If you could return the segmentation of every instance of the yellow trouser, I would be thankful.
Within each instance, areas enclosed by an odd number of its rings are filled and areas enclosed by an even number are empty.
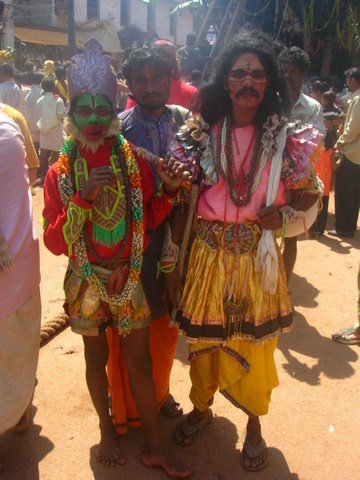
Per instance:
[[[190,398],[195,408],[202,412],[207,409],[211,400],[217,389],[236,406],[256,416],[267,414],[272,389],[279,385],[276,368],[273,356],[277,345],[277,338],[273,338],[262,344],[257,344],[238,339],[228,340],[222,345],[205,342],[198,342],[189,346],[191,364],[190,371],[192,386],[190,393]]]

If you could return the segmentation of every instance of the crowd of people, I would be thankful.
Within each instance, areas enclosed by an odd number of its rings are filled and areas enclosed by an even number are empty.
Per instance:
[[[119,439],[131,427],[142,427],[145,444],[139,460],[146,466],[162,468],[170,478],[189,478],[193,472],[170,456],[160,436],[158,414],[178,420],[171,438],[182,447],[193,445],[211,422],[213,397],[218,390],[248,417],[240,463],[246,471],[258,472],[271,461],[261,430],[260,417],[267,414],[272,390],[279,385],[274,356],[279,335],[292,327],[292,309],[288,285],[297,258],[297,236],[304,233],[316,239],[325,233],[330,190],[335,189],[335,228],[327,233],[344,239],[355,235],[360,202],[360,68],[346,70],[347,92],[342,92],[336,77],[307,80],[311,65],[308,53],[297,47],[283,47],[280,52],[269,36],[259,31],[244,30],[235,37],[220,55],[209,82],[202,78],[203,61],[191,34],[181,50],[165,39],[127,51],[118,76],[99,42],[91,38],[67,66],[45,61],[40,72],[31,63],[18,75],[11,64],[0,64],[0,287],[2,294],[0,301],[0,434],[10,429],[23,433],[29,425],[29,408],[35,386],[41,318],[39,244],[32,217],[30,184],[44,186],[43,228],[45,246],[56,255],[66,255],[69,259],[64,281],[65,307],[73,331],[83,337],[86,383],[99,420],[100,440],[95,458],[106,467],[126,464]],[[168,388],[179,331],[189,343],[192,410],[187,416]],[[360,343],[359,324],[334,333],[333,340],[349,344]]]

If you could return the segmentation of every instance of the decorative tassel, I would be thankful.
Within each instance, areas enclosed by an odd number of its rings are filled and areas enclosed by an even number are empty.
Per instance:
[[[115,226],[113,230],[107,229],[97,224],[93,224],[93,240],[100,245],[110,248],[116,246],[123,238],[125,234],[125,230],[126,226],[125,218],[122,218],[119,224]]]
[[[112,231],[112,242],[113,246],[117,244],[124,238],[126,226],[125,218],[122,218],[120,222]]]

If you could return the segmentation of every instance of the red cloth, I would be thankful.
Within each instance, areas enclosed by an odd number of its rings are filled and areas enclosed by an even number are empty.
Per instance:
[[[191,85],[187,84],[180,79],[176,79],[172,78],[169,97],[166,103],[169,105],[179,105],[185,108],[192,110],[194,106],[198,92],[197,88]],[[125,109],[128,110],[136,105],[136,101],[129,97]]]
[[[44,204],[43,217],[47,223],[44,235],[44,243],[49,250],[56,255],[64,254],[68,256],[68,246],[65,241],[62,230],[67,218],[67,206],[63,206],[58,189],[57,179],[58,175],[57,170],[57,162],[50,167],[44,183]],[[142,182],[143,200],[144,224],[144,250],[148,243],[147,229],[151,230],[160,225],[171,210],[172,206],[171,198],[163,192],[161,196],[154,196],[154,176],[151,168],[146,161],[138,158],[137,160],[139,165]],[[112,152],[112,148],[115,138],[106,141],[104,145],[98,149],[95,153],[79,148],[80,154],[83,158],[86,158],[89,174],[94,167],[110,165],[109,158]],[[96,253],[102,258],[112,258],[120,247],[121,243],[113,248],[109,248],[92,242]],[[81,199],[79,191],[73,196],[72,201],[84,209],[91,209],[92,204]],[[132,233],[130,229],[127,244],[122,254],[122,258],[129,258],[131,251],[131,241]],[[89,237],[92,241],[92,224],[88,221],[87,225]],[[88,251],[90,263],[95,260]]]
[[[127,432],[128,427],[140,427],[141,424],[138,411],[131,392],[127,370],[119,337],[118,331],[112,327],[106,330],[109,348],[109,354],[107,366],[107,370],[109,389],[112,401],[112,418],[118,434],[123,434]],[[159,411],[168,398],[169,392],[169,380],[176,348],[178,333],[178,329],[169,327],[169,315],[154,320],[150,326],[149,343],[149,347],[153,364],[153,378],[156,391],[157,406]]]
[[[333,149],[329,149],[327,150],[323,150],[320,154],[317,160],[315,168],[316,173],[324,183],[324,196],[329,196],[331,187],[332,177],[331,154],[332,156]]]

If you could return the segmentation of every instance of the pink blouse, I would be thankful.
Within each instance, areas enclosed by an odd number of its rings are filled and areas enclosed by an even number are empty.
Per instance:
[[[258,211],[265,206],[270,169],[270,162],[268,159],[260,175],[259,183],[256,189],[252,194],[249,202],[246,206],[237,207],[232,201],[230,196],[228,183],[220,176],[217,184],[209,188],[202,193],[199,199],[197,210],[197,214],[205,220],[243,223],[256,221]],[[255,124],[245,127],[233,128],[232,144],[233,154],[235,162],[234,177],[236,178],[242,168],[245,175],[249,173],[255,140]],[[280,182],[278,192],[274,204],[278,207],[285,205],[285,186]],[[213,129],[213,133],[217,136],[217,124]]]

